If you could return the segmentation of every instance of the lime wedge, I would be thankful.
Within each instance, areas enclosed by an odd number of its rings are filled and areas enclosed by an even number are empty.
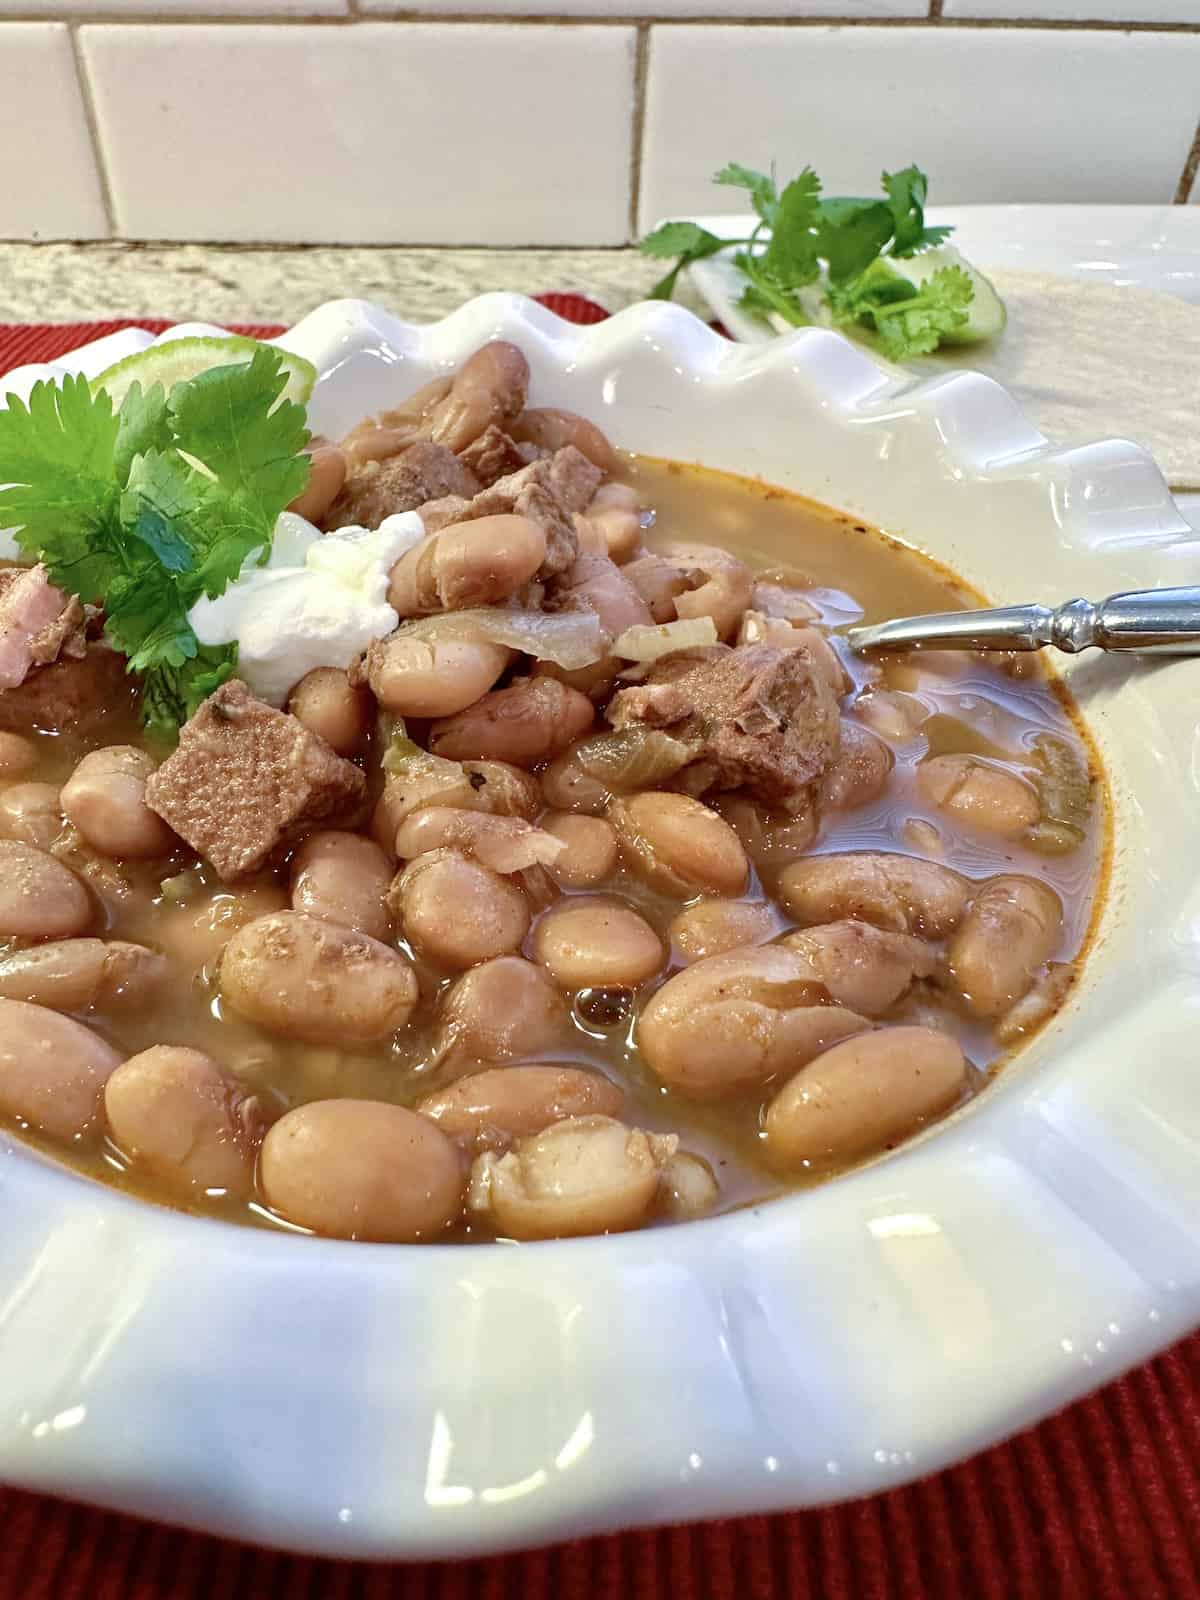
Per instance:
[[[102,389],[110,394],[115,408],[119,408],[131,386],[140,382],[144,393],[160,382],[168,392],[177,383],[189,380],[212,368],[249,362],[261,342],[244,336],[231,335],[227,337],[192,336],[161,342],[116,363],[91,381],[92,394]],[[308,401],[316,380],[316,370],[309,362],[287,351],[272,346],[280,357],[289,379],[283,397],[303,405]]]

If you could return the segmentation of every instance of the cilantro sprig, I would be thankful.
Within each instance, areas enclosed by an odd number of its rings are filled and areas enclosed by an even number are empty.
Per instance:
[[[732,162],[714,176],[714,183],[747,191],[757,221],[749,237],[725,239],[690,221],[667,222],[639,242],[643,253],[675,262],[650,292],[652,298],[671,298],[683,268],[732,247],[734,264],[745,279],[739,308],[761,315],[773,314],[798,327],[820,320],[873,333],[885,355],[897,360],[931,351],[946,337],[962,337],[976,289],[965,269],[952,264],[921,276],[919,282],[893,265],[942,244],[953,230],[924,222],[927,177],[915,166],[882,175],[882,198],[823,197],[819,177],[809,167],[780,190],[774,176]]]
[[[262,345],[248,361],[214,367],[172,387],[132,385],[118,411],[105,389],[94,392],[82,376],[35,384],[26,405],[13,396],[0,416],[0,527],[12,527],[22,552],[45,563],[56,585],[104,607],[106,638],[128,657],[128,670],[143,678],[143,719],[148,727],[169,736],[236,667],[236,646],[202,647],[187,614],[199,596],[219,597],[255,551],[268,555],[277,516],[306,486],[310,464],[302,449],[309,439],[303,406],[281,398],[289,377],[277,352]]]

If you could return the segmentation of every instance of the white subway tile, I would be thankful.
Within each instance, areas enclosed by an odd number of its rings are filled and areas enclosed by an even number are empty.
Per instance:
[[[634,30],[620,27],[365,23],[346,26],[89,26],[80,30],[120,234],[126,237],[278,242],[603,245],[624,242],[628,228]]]
[[[218,15],[263,17],[345,15],[348,10],[347,0],[0,0],[0,17],[14,13],[77,17],[82,13],[89,18],[117,14],[152,18],[165,16]]]
[[[0,239],[91,239],[107,237],[109,231],[68,30],[63,24],[41,23],[0,23]]]
[[[926,16],[929,0],[359,0],[359,10],[376,13],[395,12],[430,14],[452,14],[535,15],[651,18],[658,20],[692,17],[768,18],[835,14],[844,17]]]
[[[1200,23],[1200,6],[1196,0],[944,0],[944,16],[951,17],[1072,21],[1106,21],[1168,23]]]
[[[941,28],[733,27],[678,26],[652,29],[642,165],[641,228],[664,216],[739,208],[736,192],[712,187],[711,174],[730,159],[765,168],[773,159],[783,175],[811,163],[831,193],[872,193],[882,171],[915,161],[929,173],[934,204],[997,201],[1157,202],[1171,200],[1195,127],[1200,67],[1200,35],[1069,30]]]

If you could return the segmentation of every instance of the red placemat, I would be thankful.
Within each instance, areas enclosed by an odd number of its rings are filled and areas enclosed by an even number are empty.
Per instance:
[[[14,1490],[0,1489],[0,1597],[5,1600],[599,1600],[948,1600],[1200,1600],[1200,1331],[1173,1349],[1058,1416],[963,1465],[900,1490],[832,1508],[682,1528],[632,1532],[489,1560],[404,1566],[323,1562],[266,1552]],[[49,359],[131,323],[0,325],[0,374],[17,365]],[[577,295],[539,296],[559,314],[583,323],[604,320],[604,309]],[[279,331],[277,325],[254,324],[240,330],[262,336]],[[159,332],[168,323],[146,319],[137,324]]]

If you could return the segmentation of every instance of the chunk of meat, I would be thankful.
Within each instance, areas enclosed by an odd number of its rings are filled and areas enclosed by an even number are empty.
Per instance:
[[[362,800],[365,783],[362,771],[337,755],[294,716],[276,710],[252,696],[245,683],[233,678],[211,695],[181,730],[178,750],[146,781],[146,803],[215,868],[222,881],[233,881],[256,871],[276,848],[292,842],[318,825],[330,826],[347,817]]]
[[[744,789],[768,805],[787,810],[805,801],[809,785],[823,774],[838,754],[840,733],[839,706],[827,679],[804,652],[759,645],[680,652],[653,665],[644,683],[617,693],[608,710],[609,719],[617,729],[639,723],[665,731],[696,749],[694,757],[673,780],[672,786],[695,796],[714,791]]]
[[[330,529],[353,525],[376,529],[387,516],[418,509],[428,502],[452,495],[468,500],[480,491],[480,480],[448,447],[423,439],[397,455],[381,460],[369,460],[354,470],[327,513],[323,524]]]
[[[650,611],[636,589],[607,554],[582,551],[569,569],[549,585],[544,609],[548,611],[589,611],[595,614],[606,632],[615,639],[633,625],[648,625],[652,620]]]
[[[30,568],[10,568],[0,571],[0,689],[11,689],[21,685],[35,665],[54,661],[68,637],[77,631],[83,619],[81,603],[50,583],[46,567],[40,563]]]
[[[477,479],[484,488],[490,487],[499,479],[519,471],[530,463],[531,455],[500,428],[493,424],[470,444],[458,452],[458,459]]]
[[[102,642],[86,642],[82,655],[66,652],[51,664],[34,668],[19,686],[0,690],[0,731],[27,732],[31,726],[49,732],[86,732],[100,725],[109,714],[128,707],[138,691],[137,679],[127,674],[125,657]]]
[[[586,509],[605,475],[574,446],[567,446],[500,479],[475,497],[457,521],[501,514],[514,514],[529,517],[545,530],[548,552],[538,576],[545,580],[567,571],[577,557],[580,541],[572,518]]]

